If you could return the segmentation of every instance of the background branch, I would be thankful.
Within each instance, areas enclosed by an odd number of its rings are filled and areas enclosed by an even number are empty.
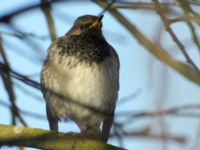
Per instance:
[[[21,115],[20,114],[17,106],[15,100],[15,95],[13,87],[13,83],[11,78],[9,70],[5,69],[7,70],[4,70],[4,74],[1,74],[3,80],[4,86],[7,92],[9,99],[9,100],[11,104],[11,108],[10,106],[12,117],[12,124],[15,125],[16,123],[16,118],[18,118],[23,125],[26,126],[27,126],[26,122],[25,121]],[[0,35],[0,51],[0,52],[4,62],[6,66],[8,66],[10,69],[9,65],[10,67],[9,61],[7,59],[6,53],[4,52],[3,45],[1,43],[2,43],[2,39]]]
[[[119,22],[120,23],[131,33],[133,37],[137,39],[141,44],[143,46],[152,54],[160,60],[171,67],[178,72],[191,81],[199,85],[200,85],[200,74],[198,70],[184,63],[178,61],[174,59],[163,49],[159,47],[154,44],[147,38],[132,24],[118,11],[115,9],[109,9],[109,11]],[[98,1],[94,1],[98,4],[103,8],[107,6],[109,4],[105,1],[104,1],[96,0]]]
[[[47,22],[50,35],[52,41],[56,40],[57,35],[56,37],[56,32],[54,24],[53,18],[50,11],[51,10],[51,6],[49,5],[52,4],[47,1],[49,0],[41,0],[41,7],[43,11]]]

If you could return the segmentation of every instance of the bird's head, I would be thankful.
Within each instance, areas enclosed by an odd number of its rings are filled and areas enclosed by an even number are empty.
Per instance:
[[[76,19],[76,22],[75,20],[74,24],[67,34],[72,35],[81,35],[90,33],[101,34],[102,22],[103,15],[99,16],[101,17],[90,15],[86,15],[82,16]]]

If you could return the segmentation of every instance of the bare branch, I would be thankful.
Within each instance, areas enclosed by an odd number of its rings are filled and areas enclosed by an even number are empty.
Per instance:
[[[116,133],[112,133],[111,136],[113,138],[114,138],[120,135],[120,136],[124,137],[139,138],[144,138],[150,140],[165,140],[173,142],[176,142],[182,144],[186,143],[187,140],[185,136],[181,135],[172,135],[168,134],[166,135],[162,135],[156,134],[151,132],[149,128],[143,128],[145,129],[140,130],[142,129],[136,131],[132,131],[120,133],[119,135],[116,135]]]
[[[5,70],[4,74],[0,74],[2,75],[3,83],[4,81],[4,86],[6,90],[9,97],[10,102],[12,105],[11,109],[12,115],[12,124],[15,125],[16,123],[16,116],[21,121],[24,126],[28,126],[27,125],[25,121],[19,113],[19,112],[18,108],[15,102],[15,94],[13,88],[13,84],[11,79],[9,70]],[[4,51],[3,46],[1,43],[2,43],[2,40],[0,36],[0,52],[2,56],[4,62],[6,66],[8,66],[10,68],[9,62],[8,62],[6,54]]]
[[[86,149],[99,150],[123,150],[122,148],[116,147],[102,142],[84,138],[84,140],[78,134],[74,135],[59,133],[45,130],[32,128],[15,126],[1,125],[0,126],[0,146],[6,145],[9,146],[19,146],[37,148],[42,149],[55,150],[69,150],[78,149],[82,150]]]
[[[40,0],[41,2],[41,7],[43,11],[47,22],[50,35],[52,41],[56,40],[56,36],[57,38],[56,34],[55,27],[54,23],[53,18],[50,11],[50,2],[49,4],[48,0]]]
[[[184,63],[182,63],[174,59],[163,49],[159,47],[154,44],[149,40],[132,24],[118,11],[115,9],[108,10],[122,25],[126,27],[127,30],[131,33],[133,37],[137,39],[148,51],[160,60],[165,63],[172,67],[174,69],[188,79],[193,82],[200,85],[200,74],[198,70]],[[103,7],[105,7],[108,5],[106,1],[98,0],[94,2],[96,2],[96,3]]]
[[[170,25],[169,22],[165,16],[163,11],[158,0],[151,0],[154,2],[156,10],[160,17],[166,29],[171,37],[180,49],[184,56],[187,62],[192,66],[198,71],[200,70],[198,68],[192,60],[189,55],[186,51],[184,46],[177,37],[169,25]]]

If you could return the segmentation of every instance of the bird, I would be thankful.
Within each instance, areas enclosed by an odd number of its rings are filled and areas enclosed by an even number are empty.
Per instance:
[[[58,122],[62,119],[69,119],[75,122],[79,128],[80,132],[83,136],[107,142],[109,137],[110,131],[113,124],[115,111],[119,88],[119,72],[120,66],[118,54],[112,46],[108,43],[103,35],[102,28],[102,23],[103,15],[96,16],[94,15],[84,15],[77,18],[71,28],[68,32],[51,43],[48,49],[47,59],[44,62],[40,76],[42,91],[46,104],[46,113],[49,124],[50,130],[57,131],[58,133]]]

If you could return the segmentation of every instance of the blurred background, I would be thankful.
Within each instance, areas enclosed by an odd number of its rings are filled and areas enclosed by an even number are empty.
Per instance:
[[[26,126],[33,128],[49,129],[48,122],[46,118],[45,105],[41,92],[37,83],[40,83],[40,72],[47,53],[47,49],[53,38],[53,34],[58,37],[64,35],[70,28],[77,17],[87,14],[98,15],[104,10],[103,27],[103,33],[107,40],[116,50],[119,56],[120,62],[120,86],[119,97],[116,109],[115,122],[112,129],[109,141],[110,144],[132,150],[200,150],[200,74],[198,68],[200,68],[200,44],[199,40],[200,32],[200,1],[196,0],[165,0],[161,1],[153,0],[125,0],[107,1],[101,0],[97,1],[77,0],[54,0],[50,1],[40,0],[5,0],[0,0],[0,73],[1,77],[0,84],[0,124]],[[78,127],[71,121],[59,123],[61,133],[72,131],[79,132]],[[13,150],[22,148],[16,147],[1,146],[3,150],[9,149]],[[9,70],[4,69],[4,65],[9,66]],[[121,16],[117,16],[115,10]],[[23,148],[29,150],[34,148]],[[16,113],[14,107],[18,113]]]

